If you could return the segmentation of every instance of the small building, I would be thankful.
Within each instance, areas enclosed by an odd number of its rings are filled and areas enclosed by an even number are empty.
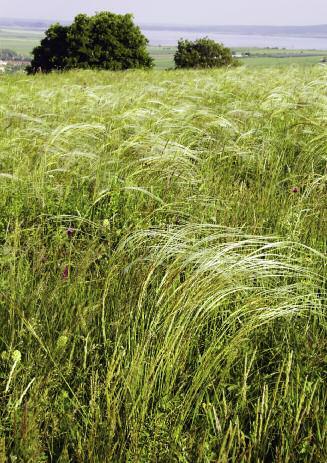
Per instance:
[[[8,63],[7,61],[0,60],[0,72],[5,72],[5,69]]]

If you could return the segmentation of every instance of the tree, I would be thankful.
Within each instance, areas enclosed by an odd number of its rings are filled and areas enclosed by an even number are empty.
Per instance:
[[[147,48],[148,40],[142,33],[139,27],[134,24],[132,14],[119,15],[108,12],[102,12],[92,16],[82,14],[78,15],[70,26],[62,26],[58,23],[51,26],[46,32],[46,37],[42,40],[40,45],[33,50],[33,60],[27,70],[28,74],[36,73],[39,69],[46,73],[55,70],[65,70],[77,68],[93,68],[113,70],[123,70],[131,68],[149,68],[153,66],[153,61],[148,52]]]
[[[67,37],[68,31],[68,27],[62,26],[58,23],[54,23],[46,32],[45,37],[41,42],[40,46],[34,48],[33,53],[34,57],[31,63],[27,68],[28,73],[35,73],[41,68],[43,72],[49,72],[56,69],[59,70],[65,68],[67,60],[68,41]]]
[[[209,68],[227,66],[237,63],[233,59],[231,50],[223,45],[212,40],[206,37],[207,38],[202,38],[195,41],[191,41],[182,39],[178,41],[178,47],[174,57],[176,68]]]

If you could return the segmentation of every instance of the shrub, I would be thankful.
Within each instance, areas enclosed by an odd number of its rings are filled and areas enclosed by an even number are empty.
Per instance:
[[[178,47],[174,57],[176,68],[210,68],[226,66],[236,63],[233,59],[231,50],[223,45],[208,38],[202,38],[193,42],[188,40],[181,39],[178,43]]]
[[[146,48],[148,42],[147,38],[143,35],[139,27],[134,24],[132,14],[119,15],[108,12],[102,12],[90,17],[83,14],[77,15],[71,26],[63,26],[57,23],[52,25],[46,32],[45,36],[40,45],[33,50],[33,59],[26,71],[30,74],[36,73],[39,69],[43,72],[49,72],[53,70],[66,70],[76,68],[93,68],[113,70],[123,70],[131,68],[150,68],[154,64]]]

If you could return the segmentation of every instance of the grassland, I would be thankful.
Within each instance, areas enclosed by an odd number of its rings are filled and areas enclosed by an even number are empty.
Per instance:
[[[29,77],[22,75],[0,77],[0,246],[0,461],[35,462],[204,462],[243,462],[314,463],[327,461],[326,320],[326,109],[326,67],[251,70],[247,68],[211,71],[77,72]]]

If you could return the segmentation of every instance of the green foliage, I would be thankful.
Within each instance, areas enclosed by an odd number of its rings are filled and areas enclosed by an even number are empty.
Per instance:
[[[68,63],[69,49],[68,34],[69,28],[56,23],[51,26],[46,32],[46,36],[38,47],[34,48],[33,53],[34,56],[30,66],[28,66],[27,70],[29,74],[42,70],[42,72],[49,72],[53,70],[61,70],[65,69]]]
[[[230,49],[208,38],[202,38],[193,42],[188,40],[179,39],[177,50],[174,57],[176,68],[211,68],[227,66],[236,63],[233,59],[232,54]]]
[[[171,72],[96,72],[88,70],[27,76],[1,76],[0,161],[0,462],[183,463],[314,463],[327,461],[326,304],[326,112],[325,67],[251,70],[244,68]]]
[[[58,24],[52,25],[46,32],[46,37],[42,40],[40,45],[33,50],[33,59],[31,65],[26,69],[30,74],[38,71],[47,72],[54,70],[65,70],[77,68],[92,68],[112,70],[123,70],[133,68],[152,68],[153,61],[146,48],[147,40],[138,27],[134,25],[132,15],[118,15],[107,12],[101,12],[91,17],[81,14],[76,17],[72,25],[66,27]]]

